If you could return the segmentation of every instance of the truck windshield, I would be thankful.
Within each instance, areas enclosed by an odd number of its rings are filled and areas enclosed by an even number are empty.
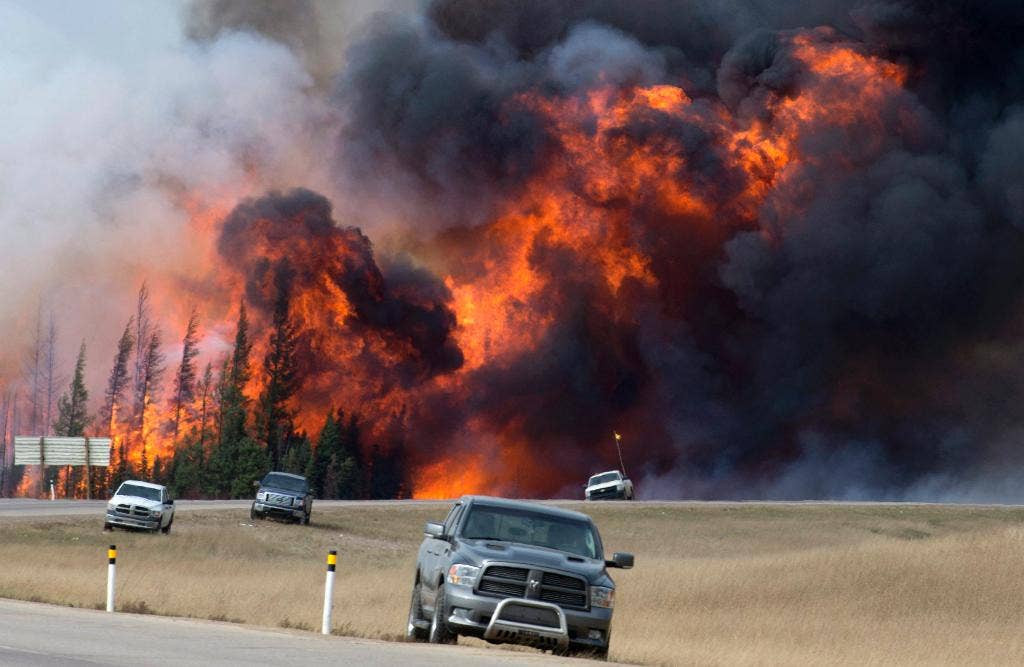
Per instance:
[[[473,504],[460,532],[463,538],[513,542],[549,548],[588,558],[601,558],[599,542],[591,523],[510,508]]]
[[[618,481],[622,478],[618,472],[610,472],[597,475],[590,478],[589,485],[595,485],[614,481]]]
[[[307,484],[305,480],[281,474],[270,473],[265,476],[261,483],[262,486],[296,492],[306,493]]]
[[[116,495],[133,496],[157,501],[161,500],[160,495],[160,489],[154,488],[128,483],[123,483],[119,488]]]

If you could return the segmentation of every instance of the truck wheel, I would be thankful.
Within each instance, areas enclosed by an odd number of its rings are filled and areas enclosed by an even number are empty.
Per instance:
[[[171,527],[173,523],[173,517],[170,522],[164,527],[160,528],[160,531],[164,534],[169,534],[171,530]]]
[[[103,526],[103,531],[108,532],[112,531],[113,529],[112,525],[109,523],[105,522]]]
[[[311,513],[306,513],[303,518],[302,521],[302,525],[306,525],[307,527],[310,523],[311,519]]]
[[[457,635],[451,631],[447,623],[447,607],[445,597],[444,586],[440,584],[436,594],[434,612],[429,631],[428,639],[431,644],[455,644],[457,641]]]
[[[428,638],[428,631],[417,626],[417,622],[423,622],[423,617],[420,599],[421,584],[418,583],[414,586],[411,598],[407,627],[406,638],[408,641],[419,642],[425,642]]]
[[[255,520],[262,517],[256,512],[255,507],[255,502],[251,505],[250,512],[250,518],[251,520]]]

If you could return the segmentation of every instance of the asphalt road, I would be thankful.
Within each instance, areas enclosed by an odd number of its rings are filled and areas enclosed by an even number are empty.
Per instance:
[[[82,500],[44,500],[20,498],[2,498],[0,502],[0,517],[64,516],[83,515],[102,516],[107,500],[86,501]],[[237,509],[248,509],[253,500],[177,500],[175,504],[176,512],[183,511]],[[437,502],[433,501],[390,500],[370,501],[316,500],[314,507],[322,509],[355,505],[365,506],[370,505],[383,505]]]
[[[227,623],[96,611],[0,599],[0,665],[15,667],[123,665],[295,665],[421,665],[430,666],[587,664],[583,661],[563,659],[539,653],[520,653],[482,648],[441,646],[388,642],[319,635],[307,632],[261,629]]]

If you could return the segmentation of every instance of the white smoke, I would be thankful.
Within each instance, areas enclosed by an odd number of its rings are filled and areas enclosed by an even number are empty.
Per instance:
[[[3,265],[0,287],[0,380],[13,376],[31,331],[38,301],[57,316],[62,332],[62,357],[71,359],[81,338],[90,346],[90,387],[99,387],[117,337],[133,306],[133,293],[146,277],[161,276],[161,285],[180,283],[185,289],[203,290],[205,249],[191,230],[185,202],[233,204],[241,196],[262,193],[266,188],[305,185],[330,193],[325,154],[335,125],[328,107],[299,58],[283,45],[252,34],[229,32],[201,45],[181,38],[177,44],[130,50],[122,61],[95,54],[17,5],[0,5],[0,151],[0,247]],[[180,323],[172,319],[165,340],[178,339]],[[185,313],[159,312],[157,316],[184,319]]]

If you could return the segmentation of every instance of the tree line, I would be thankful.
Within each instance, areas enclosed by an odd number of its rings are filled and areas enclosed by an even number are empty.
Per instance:
[[[297,428],[295,398],[302,382],[297,371],[297,330],[290,311],[291,295],[287,265],[275,274],[273,311],[263,360],[253,360],[253,333],[244,300],[240,302],[232,350],[199,370],[199,314],[194,308],[185,323],[181,351],[166,396],[161,395],[167,371],[162,332],[152,318],[149,289],[142,284],[133,311],[118,340],[99,411],[91,414],[86,380],[87,348],[82,342],[67,388],[57,397],[55,351],[57,335],[51,318],[49,329],[40,326],[27,358],[23,401],[9,391],[0,394],[0,464],[10,460],[9,444],[15,431],[68,436],[111,436],[111,465],[105,470],[94,468],[88,478],[92,497],[108,496],[126,478],[144,479],[167,485],[177,497],[243,498],[253,494],[252,482],[272,469],[306,475],[316,498],[395,498],[409,495],[406,459],[401,443],[369,443],[360,414],[336,406],[326,417],[318,433],[311,435]],[[59,479],[65,497],[86,495],[85,467],[44,471],[44,479]],[[0,495],[11,495],[21,482],[22,467],[0,466]],[[259,396],[251,397],[245,392],[258,373]],[[18,424],[18,406],[28,411],[27,423]]]

